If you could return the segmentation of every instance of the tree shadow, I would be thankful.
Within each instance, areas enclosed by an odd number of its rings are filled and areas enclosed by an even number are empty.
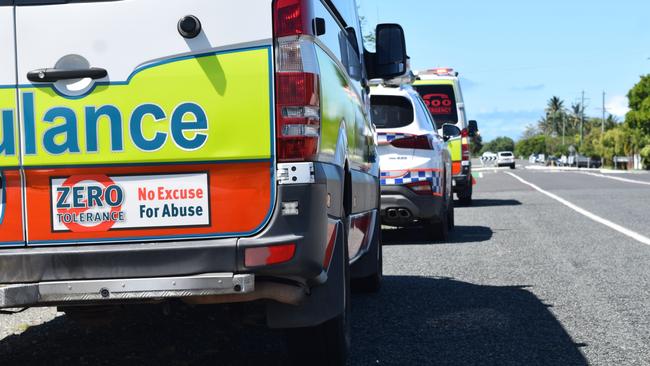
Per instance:
[[[475,243],[488,241],[492,238],[493,232],[491,228],[483,226],[462,226],[458,225],[449,234],[449,239],[446,241],[437,241],[430,238],[426,230],[420,227],[382,229],[382,241],[384,245],[419,245],[461,243]]]
[[[377,295],[357,296],[354,303],[353,342],[352,365],[577,365],[589,365],[578,348],[586,345],[574,341],[544,303],[523,286],[484,286],[443,278],[432,278],[405,276],[385,276],[382,291]]]
[[[474,207],[489,207],[512,206],[518,206],[523,204],[520,201],[512,199],[473,199],[471,205],[466,206],[459,204],[456,205],[457,208]]]

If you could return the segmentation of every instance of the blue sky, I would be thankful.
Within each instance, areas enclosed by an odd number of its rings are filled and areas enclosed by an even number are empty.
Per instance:
[[[451,66],[460,72],[469,119],[477,119],[485,141],[503,135],[518,139],[527,124],[533,124],[541,117],[547,100],[554,95],[564,98],[566,106],[580,101],[581,91],[585,91],[587,114],[594,116],[601,116],[602,92],[607,92],[606,103],[608,112],[623,118],[627,107],[626,94],[642,75],[650,72],[650,0],[621,0],[617,1],[595,0],[466,0],[444,1],[420,0],[358,0],[361,15],[366,16],[368,25],[393,22],[402,24],[406,32],[408,52],[411,57],[413,69],[424,69],[439,66]]]

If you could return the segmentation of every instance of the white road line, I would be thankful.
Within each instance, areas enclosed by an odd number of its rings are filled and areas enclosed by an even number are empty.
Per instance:
[[[531,187],[543,194],[557,201],[594,221],[604,225],[646,245],[650,245],[650,238],[647,237],[628,229],[610,221],[592,213],[552,193],[548,192],[510,172],[506,172],[506,174],[510,175],[522,183]]]
[[[614,176],[609,176],[601,174],[593,173],[587,173],[585,172],[581,174],[599,177],[615,180],[622,181],[624,182],[637,184],[646,185],[650,186],[650,182],[644,181],[635,180],[631,179],[618,177]]]

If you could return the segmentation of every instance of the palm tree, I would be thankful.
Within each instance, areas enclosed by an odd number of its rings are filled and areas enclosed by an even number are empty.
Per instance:
[[[565,121],[566,113],[563,100],[556,96],[554,96],[547,102],[547,106],[545,110],[546,115],[544,119],[540,122],[540,129],[547,134],[551,135],[553,134],[558,135],[563,132],[563,125]]]
[[[583,135],[583,131],[584,127],[582,123],[584,122],[585,110],[584,106],[580,103],[572,103],[570,110],[570,130],[569,134],[573,135],[576,133],[580,133],[580,140],[582,143]]]

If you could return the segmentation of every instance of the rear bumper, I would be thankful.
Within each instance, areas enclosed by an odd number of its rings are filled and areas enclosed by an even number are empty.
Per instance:
[[[442,219],[440,217],[444,203],[444,197],[418,195],[408,188],[403,186],[395,185],[387,185],[381,187],[381,216],[383,224],[399,226],[408,224],[418,220]]]
[[[20,284],[0,287],[0,308],[17,307],[35,305],[82,303],[96,301],[115,301],[157,299],[177,297],[204,296],[235,294],[248,294],[255,290],[254,274],[236,275],[230,273],[220,273],[181,277],[134,279],[70,281],[62,281],[44,282],[33,284]]]
[[[458,174],[452,176],[452,189],[454,193],[466,191],[465,190],[472,185],[471,178],[471,162],[465,161],[461,168],[461,172]]]
[[[258,277],[271,277],[288,278],[301,283],[316,283],[324,278],[323,258],[326,254],[328,222],[338,220],[343,209],[339,205],[344,179],[343,170],[330,164],[314,164],[316,182],[312,184],[284,185],[278,186],[276,209],[265,230],[252,237],[165,242],[8,249],[0,249],[0,284],[11,285],[42,284],[56,282],[162,278],[183,277],[217,273],[254,275]],[[286,262],[270,266],[251,268],[245,266],[244,253],[247,248],[289,243],[296,244],[296,250],[292,259]],[[281,212],[281,202],[298,202],[300,214],[295,216],[284,216]],[[327,210],[322,209],[328,205],[328,194],[332,203]]]

